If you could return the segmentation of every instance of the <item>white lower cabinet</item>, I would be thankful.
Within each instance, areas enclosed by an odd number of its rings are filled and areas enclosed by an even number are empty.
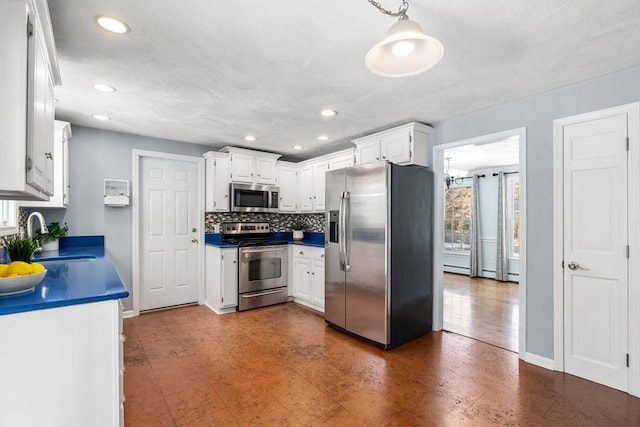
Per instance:
[[[0,426],[23,427],[43,426],[54,427],[83,426],[110,427],[123,426],[122,361],[122,312],[119,300],[104,301],[0,316],[0,406]]]
[[[238,304],[237,263],[237,248],[223,248],[207,245],[205,250],[206,266],[205,291],[205,304],[216,313],[221,314],[235,312]]]
[[[300,245],[292,245],[292,266],[291,270],[293,290],[293,299],[294,301],[322,312],[324,312],[324,248]]]

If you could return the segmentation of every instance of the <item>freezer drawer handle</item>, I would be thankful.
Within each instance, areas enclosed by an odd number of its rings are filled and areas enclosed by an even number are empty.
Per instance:
[[[258,293],[254,294],[245,295],[241,295],[241,298],[251,298],[269,295],[285,292],[285,289],[281,289],[279,290],[271,291]]]

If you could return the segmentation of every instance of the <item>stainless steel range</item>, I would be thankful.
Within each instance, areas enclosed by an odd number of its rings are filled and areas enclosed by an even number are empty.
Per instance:
[[[288,298],[288,242],[270,240],[270,231],[268,223],[222,223],[223,242],[239,245],[238,284],[238,311],[242,311],[265,306],[286,302]]]

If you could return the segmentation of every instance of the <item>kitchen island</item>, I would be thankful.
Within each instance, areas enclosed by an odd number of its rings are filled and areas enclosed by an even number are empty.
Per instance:
[[[122,309],[119,299],[128,296],[128,292],[114,267],[104,253],[103,238],[98,236],[83,240],[69,239],[69,246],[61,245],[61,250],[41,253],[33,261],[43,263],[47,269],[45,279],[29,294],[0,297],[0,426],[24,427],[39,426],[123,426],[123,397]]]

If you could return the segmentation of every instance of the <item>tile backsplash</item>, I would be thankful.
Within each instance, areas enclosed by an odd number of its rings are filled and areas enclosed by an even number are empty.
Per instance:
[[[205,215],[205,232],[209,233],[214,231],[214,225],[226,222],[268,222],[272,231],[292,231],[290,226],[294,219],[301,218],[307,223],[307,231],[325,232],[325,217],[323,213],[307,214],[288,214],[266,213],[250,213],[228,212],[207,212]]]

